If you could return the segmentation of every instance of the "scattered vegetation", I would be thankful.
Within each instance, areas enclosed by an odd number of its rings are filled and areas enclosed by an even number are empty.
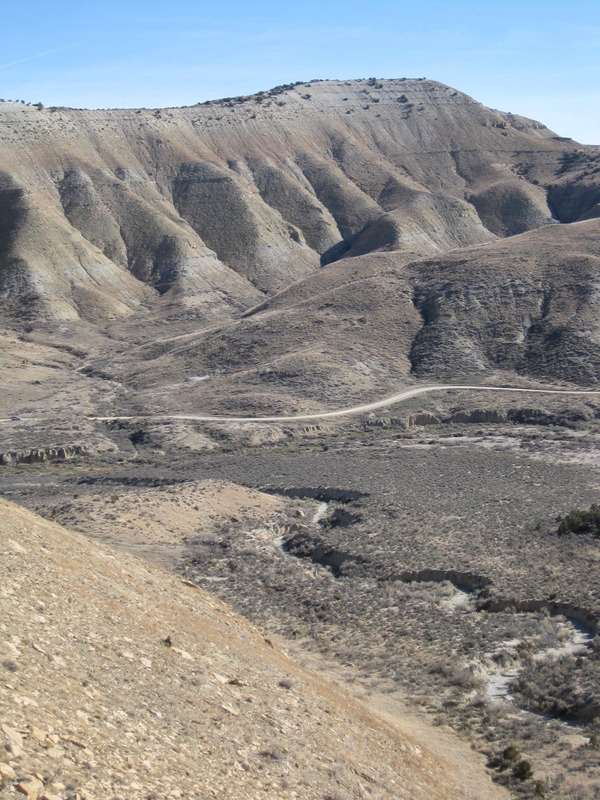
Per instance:
[[[586,154],[583,150],[578,149],[574,150],[568,150],[563,153],[560,160],[561,165],[557,172],[558,175],[561,175],[579,163],[586,160]]]
[[[575,509],[571,511],[564,517],[560,516],[557,518],[559,534],[577,533],[578,534],[592,534],[595,536],[600,536],[600,506],[594,503],[588,510],[583,510]]]

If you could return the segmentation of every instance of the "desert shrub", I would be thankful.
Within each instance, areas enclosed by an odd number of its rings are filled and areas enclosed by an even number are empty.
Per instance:
[[[514,745],[508,745],[502,753],[502,758],[506,761],[515,761],[521,756],[519,749]]]
[[[558,525],[558,534],[577,533],[591,533],[597,536],[600,536],[600,506],[596,504],[592,504],[589,510],[581,510],[575,509],[571,511],[564,517],[557,517]]]
[[[520,756],[520,751],[514,745],[510,745],[500,752],[490,756],[487,763],[488,768],[497,770],[501,772],[507,769],[510,764],[515,762]]]
[[[532,766],[530,762],[526,760],[521,760],[514,764],[512,770],[514,777],[518,779],[523,781],[527,780],[531,778],[533,774]]]

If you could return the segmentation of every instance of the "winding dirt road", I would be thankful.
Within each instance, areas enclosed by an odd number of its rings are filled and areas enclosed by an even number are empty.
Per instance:
[[[135,420],[172,421],[180,420],[189,421],[230,423],[259,423],[304,422],[367,413],[396,404],[425,393],[444,391],[473,391],[584,396],[600,396],[600,390],[569,390],[522,388],[480,385],[462,385],[440,384],[411,388],[375,402],[327,412],[293,415],[248,417],[244,416],[167,414],[138,415],[88,416],[84,418],[91,421],[107,422]],[[38,422],[46,419],[41,417],[31,417],[23,415],[22,419],[13,420],[9,417],[0,418],[0,423]]]
[[[90,420],[104,422],[151,419],[155,421],[183,420],[204,422],[249,423],[305,422],[368,413],[383,408],[400,403],[411,398],[428,392],[461,390],[462,391],[475,391],[550,394],[557,395],[581,395],[600,396],[600,390],[564,390],[521,388],[477,385],[457,385],[441,384],[411,388],[375,402],[333,411],[287,416],[266,416],[254,417],[211,415],[174,415],[106,416],[86,417]]]

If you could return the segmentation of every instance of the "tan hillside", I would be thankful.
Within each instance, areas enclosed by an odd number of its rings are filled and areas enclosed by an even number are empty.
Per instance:
[[[551,223],[598,216],[597,150],[560,139],[539,123],[488,109],[467,96],[433,80],[323,81],[283,87],[252,96],[228,99],[180,109],[84,111],[60,108],[39,109],[16,103],[0,103],[0,281],[4,316],[34,323],[44,319],[100,321],[151,307],[209,320],[234,315],[346,253],[357,256],[377,249],[400,250],[423,255],[490,241]]]
[[[52,510],[52,517],[63,525],[96,540],[141,556],[170,569],[179,567],[187,543],[200,539],[207,547],[216,542],[219,527],[242,521],[246,525],[256,525],[263,538],[268,540],[268,532],[261,529],[267,519],[276,524],[285,506],[281,499],[225,481],[211,479],[170,486],[138,488],[134,486],[127,492],[116,491],[111,496],[108,504],[102,494],[73,498],[63,505]]]
[[[411,260],[403,253],[377,253],[339,260],[268,300],[237,323],[144,349],[133,363],[128,354],[102,362],[107,370],[136,389],[139,397],[162,408],[193,412],[253,409],[291,411],[348,405],[349,401],[378,398],[413,377],[483,375],[499,370],[548,381],[593,384],[600,379],[597,308],[600,261],[600,220],[593,220],[567,225],[557,225],[427,259]],[[174,392],[175,381],[187,375],[210,375],[212,379]]]
[[[491,785],[466,746],[436,756],[434,743],[402,735],[340,690],[307,672],[248,623],[202,590],[133,558],[94,544],[5,501],[0,501],[1,717],[0,795],[39,798],[148,798],[249,797],[298,798],[501,798],[504,793]]]

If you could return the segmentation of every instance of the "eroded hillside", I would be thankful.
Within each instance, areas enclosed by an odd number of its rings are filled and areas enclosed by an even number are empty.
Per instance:
[[[92,111],[39,109],[14,103],[0,103],[0,286],[5,317],[36,323],[43,319],[100,321],[152,307],[202,320],[226,319],[345,254],[352,256],[383,249],[423,255],[486,242],[558,221],[572,221],[598,215],[598,151],[555,136],[539,123],[488,109],[462,93],[430,80],[403,80],[333,81],[297,85],[181,109]]]
[[[476,380],[495,374],[495,383],[525,379],[593,386],[600,378],[598,307],[598,284],[600,276],[600,221],[594,219],[570,225],[554,225],[483,245],[465,248],[432,258],[412,260],[400,252],[376,253],[339,261],[282,291],[236,322],[142,348],[134,361],[127,350],[99,363],[116,379],[135,389],[137,398],[146,405],[181,411],[282,413],[305,412],[379,398],[412,379],[474,375]],[[207,380],[191,385],[182,383],[186,375],[209,376]]]

